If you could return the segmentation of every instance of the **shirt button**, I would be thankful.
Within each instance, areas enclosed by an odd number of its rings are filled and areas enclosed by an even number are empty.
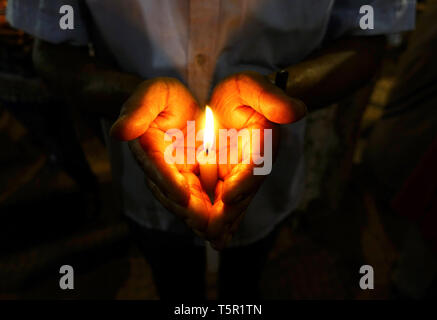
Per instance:
[[[207,58],[205,54],[197,54],[195,57],[195,61],[199,66],[203,66],[206,62]]]

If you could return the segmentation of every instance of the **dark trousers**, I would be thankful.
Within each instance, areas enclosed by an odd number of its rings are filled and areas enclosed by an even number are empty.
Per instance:
[[[131,228],[133,236],[151,267],[156,287],[161,299],[168,300],[205,300],[205,288],[206,254],[205,247],[195,246],[192,237],[177,235],[172,233],[148,229],[131,222]],[[260,298],[259,284],[263,268],[267,259],[268,254],[274,243],[276,232],[272,232],[269,236],[257,242],[247,246],[225,249],[220,252],[220,262],[218,276],[218,299],[256,299]]]

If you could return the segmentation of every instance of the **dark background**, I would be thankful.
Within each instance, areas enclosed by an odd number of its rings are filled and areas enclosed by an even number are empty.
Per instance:
[[[23,33],[9,28],[4,18],[5,0],[0,1],[0,299],[35,299],[58,298],[89,299],[158,299],[148,264],[131,238],[111,182],[110,166],[98,120],[89,115],[68,108],[59,101],[53,102],[50,92],[33,71],[31,55],[32,39]],[[380,121],[389,100],[391,90],[399,79],[398,72],[400,58],[407,50],[411,33],[391,36],[381,70],[376,81],[331,107],[309,114],[306,148],[307,182],[305,197],[299,209],[290,216],[282,226],[264,271],[262,281],[263,297],[269,299],[387,299],[414,298],[396,288],[392,281],[404,251],[406,241],[400,241],[404,226],[418,222],[399,213],[394,201],[428,149],[415,153],[414,165],[403,169],[402,180],[397,189],[391,184],[371,176],[365,155],[375,127]],[[59,290],[59,267],[64,264],[73,265],[75,272],[75,290]],[[374,267],[375,273],[375,290],[361,290],[359,286],[359,268],[366,263]],[[433,253],[435,231],[423,231],[419,222],[418,227],[426,245]],[[420,298],[435,298],[435,280],[424,289]],[[215,298],[214,274],[208,274],[208,297]],[[98,182],[90,188],[82,186],[95,179],[86,172],[85,158]],[[418,2],[418,18],[429,9],[427,2]],[[413,132],[413,140],[422,141],[424,137]],[[428,179],[436,181],[435,171],[431,170]],[[54,126],[52,119],[66,119]],[[74,150],[84,150],[84,159]],[[435,192],[427,198],[435,202]],[[428,117],[435,118],[437,112],[431,112]],[[409,203],[416,202],[413,195]],[[418,259],[419,264],[427,259]]]

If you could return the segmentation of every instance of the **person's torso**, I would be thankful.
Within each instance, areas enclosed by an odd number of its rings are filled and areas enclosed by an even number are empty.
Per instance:
[[[319,46],[325,34],[334,0],[162,0],[158,1],[136,0],[86,0],[93,19],[93,25],[104,44],[111,52],[122,69],[148,78],[160,76],[174,76],[185,82],[201,102],[205,101],[212,86],[222,78],[230,74],[247,69],[268,73],[293,64],[301,60]]]
[[[333,3],[333,0],[209,0],[164,0],[160,1],[132,0],[87,0],[96,30],[104,44],[111,52],[119,65],[124,71],[136,73],[146,78],[161,76],[174,76],[185,82],[199,100],[206,100],[211,87],[226,75],[245,70],[251,70],[266,74],[298,62],[319,46],[324,37]],[[265,235],[298,204],[303,188],[304,175],[303,160],[303,146],[305,122],[283,126],[281,147],[272,172],[267,178],[249,207],[245,217],[233,239],[233,244],[242,244],[254,241]],[[152,228],[180,232],[187,230],[182,222],[164,209],[152,195],[145,184],[143,174],[133,158],[126,144],[110,141],[110,150],[114,179],[121,187],[125,213],[138,222]]]

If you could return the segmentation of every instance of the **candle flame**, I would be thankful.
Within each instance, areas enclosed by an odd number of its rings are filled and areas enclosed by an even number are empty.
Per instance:
[[[206,108],[205,117],[204,138],[203,141],[204,151],[205,149],[207,153],[212,146],[214,141],[214,120],[213,113],[210,107],[207,104]]]

